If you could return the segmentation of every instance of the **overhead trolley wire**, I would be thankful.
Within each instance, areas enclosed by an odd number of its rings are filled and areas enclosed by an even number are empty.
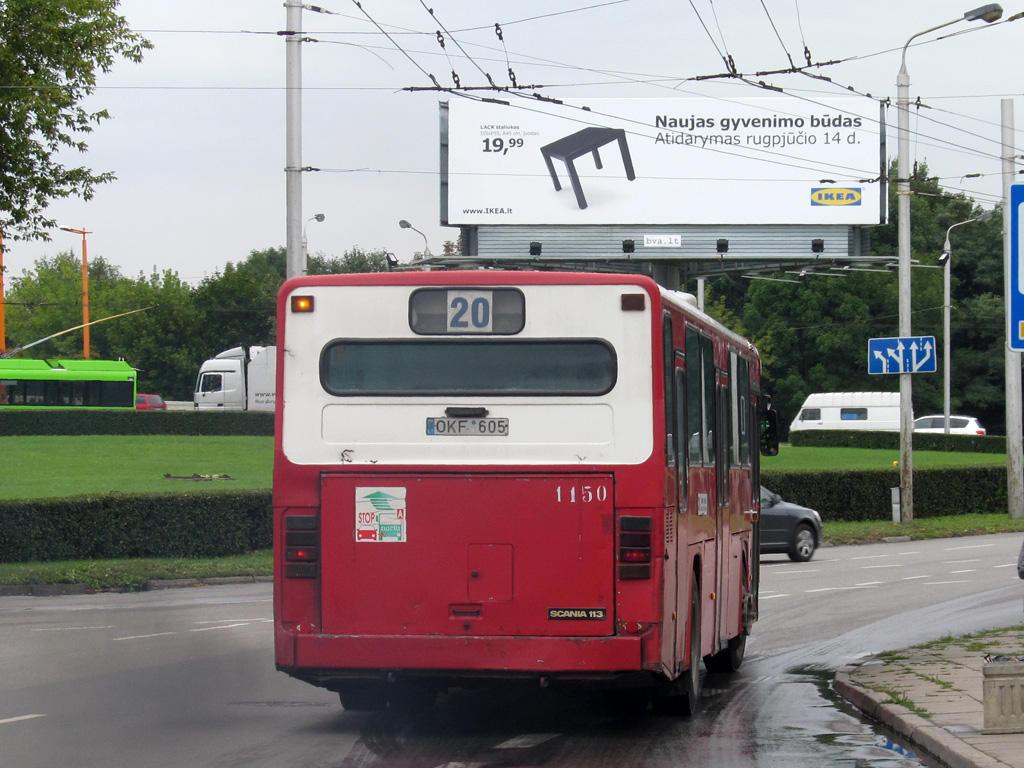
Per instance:
[[[764,0],[760,0],[763,9],[775,34],[789,61],[791,68],[795,69],[795,65],[791,56],[784,42],[766,5],[765,4]]]

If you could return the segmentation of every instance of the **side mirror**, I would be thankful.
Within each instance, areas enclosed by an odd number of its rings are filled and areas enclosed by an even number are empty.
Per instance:
[[[766,456],[774,456],[778,454],[779,448],[779,442],[778,421],[776,412],[769,409],[763,409],[759,411],[760,433],[760,454]]]

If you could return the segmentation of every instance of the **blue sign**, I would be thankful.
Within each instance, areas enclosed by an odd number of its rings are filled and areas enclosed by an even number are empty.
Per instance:
[[[869,339],[868,360],[868,374],[903,373],[936,373],[936,345],[934,336],[919,336]]]
[[[1021,211],[1024,206],[1024,184],[1012,184],[1010,191],[1010,282],[1007,288],[1007,343],[1010,350],[1017,351],[1024,351],[1024,276],[1020,265],[1021,254],[1024,249],[1024,230],[1021,226]]]

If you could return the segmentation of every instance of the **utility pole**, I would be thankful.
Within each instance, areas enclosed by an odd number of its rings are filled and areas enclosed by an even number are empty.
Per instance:
[[[906,67],[906,48],[915,37],[911,37],[903,49],[903,61],[897,80],[898,155],[897,160],[898,301],[899,337],[907,337],[911,335],[912,304],[911,299],[911,211],[909,119],[909,90],[910,82]],[[912,373],[902,371],[899,375],[900,409],[900,522],[911,522],[913,518],[913,456]]]
[[[286,16],[286,158],[286,279],[306,274],[306,267],[302,246],[302,206],[301,97],[302,79],[301,74],[302,12],[301,0],[285,0]]]
[[[1011,187],[1015,176],[1014,150],[1015,146],[1013,100],[1004,98],[1001,102],[1002,141],[1002,168],[1004,201],[1003,214],[1004,274],[1004,290],[1007,334],[1005,352],[1005,390],[1008,510],[1011,519],[1024,519],[1024,441],[1022,437],[1022,386],[1021,353],[1010,349],[1010,305],[1011,291],[1015,290],[1010,273],[1011,251],[1010,214]]]

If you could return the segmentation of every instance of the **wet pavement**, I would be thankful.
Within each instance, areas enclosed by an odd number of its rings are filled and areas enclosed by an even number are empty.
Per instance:
[[[1023,675],[1019,684],[1004,686],[1002,700],[989,696],[989,720],[987,724],[983,688],[983,666],[1010,665],[1019,669],[1021,664],[994,658],[1024,656],[1024,626],[956,638],[947,638],[913,648],[873,656],[839,670],[834,677],[834,689],[857,708],[904,739],[923,755],[931,756],[949,768],[1024,768]],[[1013,733],[997,733],[1007,716],[1019,730]],[[997,714],[1004,715],[1003,721],[996,723]]]

